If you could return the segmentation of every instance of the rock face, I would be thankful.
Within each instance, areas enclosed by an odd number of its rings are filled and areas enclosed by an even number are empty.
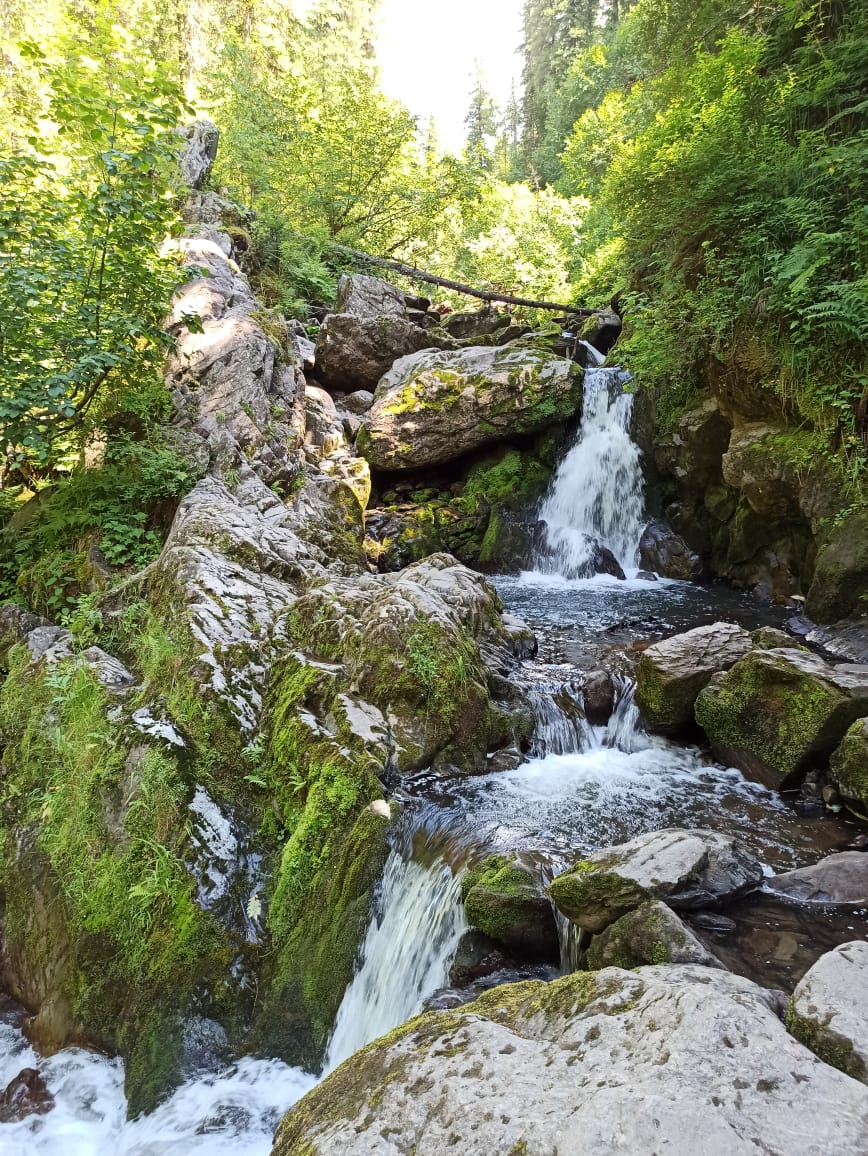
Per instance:
[[[619,918],[593,939],[586,952],[587,966],[596,970],[611,966],[629,969],[648,964],[696,964],[719,968],[723,966],[717,958],[709,952],[693,933],[666,904],[652,899]]]
[[[722,622],[692,630],[655,644],[643,652],[638,665],[636,700],[651,730],[666,734],[675,734],[685,729],[693,722],[694,706],[698,695],[716,673],[727,670],[750,651],[752,643],[748,632],[733,624]]]
[[[862,512],[852,516],[832,532],[828,541],[818,554],[813,580],[807,594],[806,613],[817,622],[822,624],[866,614],[865,592],[868,587],[868,514]]]
[[[376,390],[374,405],[368,413],[357,441],[360,449],[373,467],[384,470],[410,470],[441,464],[493,442],[538,431],[574,416],[580,405],[583,373],[574,363],[546,352],[507,345],[501,348],[475,347],[452,352],[428,351],[400,359],[383,377]]]
[[[814,902],[822,904],[860,907],[868,904],[868,855],[858,851],[848,851],[832,855],[810,866],[782,873],[766,880],[766,885],[775,891],[801,902]]]
[[[675,966],[571,974],[552,983],[527,982],[495,989],[460,1010],[423,1015],[351,1058],[288,1113],[277,1132],[272,1156],[368,1154],[434,1156],[453,1149],[470,1153],[561,1153],[565,1156],[588,1156],[592,1153],[670,1153],[675,1156],[752,1156],[760,1146],[770,1156],[835,1156],[868,1153],[868,1093],[862,1086],[821,1061],[789,1035],[779,1017],[777,997],[740,977],[703,967]]]
[[[697,722],[703,727],[719,757],[774,782],[796,780],[814,761],[826,759],[843,737],[848,727],[868,710],[868,667],[852,664],[829,665],[819,657],[800,649],[754,650],[725,673],[715,677],[697,698],[695,712]]]
[[[467,922],[518,958],[558,960],[558,938],[551,903],[536,875],[522,864],[495,856],[485,860],[476,868],[470,870],[462,883],[462,891]]]
[[[863,803],[868,802],[868,718],[861,718],[850,727],[839,746],[830,759],[830,770],[841,794],[846,798]]]
[[[178,133],[185,139],[185,145],[179,159],[182,180],[187,187],[193,190],[202,190],[208,179],[217,153],[219,138],[219,132],[215,124],[207,120],[199,120],[181,129]]]
[[[686,830],[671,828],[642,835],[620,846],[603,850],[579,862],[551,882],[549,891],[558,909],[582,929],[596,934],[650,899],[660,899],[677,910],[697,909],[736,897],[757,886],[764,876],[761,864],[732,838],[707,830]]]
[[[696,581],[701,577],[703,568],[701,560],[682,538],[661,520],[652,520],[645,528],[639,543],[640,567],[664,577],[688,581]]]
[[[861,940],[843,944],[823,955],[808,971],[795,989],[790,1006],[788,1025],[792,1034],[822,1060],[864,1084],[868,1082],[868,943]]]

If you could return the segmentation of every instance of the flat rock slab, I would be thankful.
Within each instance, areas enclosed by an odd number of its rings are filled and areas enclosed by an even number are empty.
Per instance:
[[[789,1035],[777,1014],[776,996],[741,977],[695,965],[576,973],[548,984],[531,981],[497,988],[461,1009],[423,1015],[355,1055],[289,1111],[278,1130],[272,1155],[364,1156],[437,1156],[454,1151],[469,1156],[520,1153],[530,1156],[651,1156],[758,1156],[865,1156],[868,1152],[868,1089],[824,1063]]]
[[[857,851],[847,851],[832,855],[810,866],[779,874],[765,881],[772,890],[790,898],[804,902],[852,906],[868,905],[868,853]]]
[[[656,643],[643,652],[638,665],[636,700],[650,728],[660,733],[673,734],[683,730],[693,722],[695,700],[716,673],[727,670],[752,650],[751,634],[732,623],[720,622],[698,628]]]
[[[791,1032],[821,1059],[863,1083],[868,1083],[868,943],[860,940],[844,944],[825,954],[810,968],[796,988],[792,1000],[789,1020]]]
[[[597,934],[621,916],[650,899],[660,899],[676,909],[701,908],[744,893],[759,884],[764,875],[760,862],[732,838],[704,829],[687,830],[671,828],[642,835],[620,846],[595,853],[552,881],[548,890],[559,910],[584,930]]]

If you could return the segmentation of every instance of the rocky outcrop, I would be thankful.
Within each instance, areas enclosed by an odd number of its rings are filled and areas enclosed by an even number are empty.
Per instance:
[[[695,714],[719,758],[775,784],[796,782],[812,764],[827,760],[851,724],[868,711],[868,666],[828,663],[803,649],[754,650],[725,673],[715,676],[696,699]]]
[[[537,875],[521,862],[511,862],[504,857],[492,856],[470,870],[462,881],[462,893],[467,922],[518,959],[558,960],[558,938],[551,903]]]
[[[642,835],[620,846],[603,850],[581,860],[551,882],[549,891],[558,909],[583,930],[598,934],[621,917],[649,900],[661,899],[675,910],[696,909],[736,897],[757,886],[764,876],[761,864],[734,839],[708,830],[684,830],[672,828]]]
[[[865,616],[868,611],[866,596],[868,589],[868,513],[861,512],[853,515],[832,531],[827,541],[818,554],[812,583],[807,593],[806,613],[817,622],[823,624],[860,615]]]
[[[637,670],[636,700],[650,729],[663,734],[675,734],[692,725],[696,698],[715,674],[727,670],[751,651],[752,641],[749,633],[737,625],[721,622],[695,629],[654,644],[642,653]]]
[[[382,470],[415,470],[447,462],[491,443],[533,433],[573,417],[580,405],[583,373],[574,363],[546,352],[508,345],[501,348],[470,348],[454,352],[431,350],[399,360],[383,377],[376,391],[374,404],[366,416],[357,442],[361,451],[374,468]]]
[[[675,1156],[746,1156],[757,1151],[757,1138],[769,1156],[835,1156],[868,1152],[868,1090],[822,1061],[789,1035],[780,1017],[778,997],[743,978],[706,967],[671,966],[571,974],[552,983],[528,982],[497,988],[459,1010],[421,1015],[351,1058],[288,1113],[277,1132],[272,1156],[384,1153],[430,1156],[452,1149],[478,1153],[671,1153]]]
[[[610,966],[628,969],[651,964],[696,964],[719,968],[723,966],[719,960],[709,952],[682,920],[663,901],[651,900],[622,916],[594,937],[585,954],[587,966],[595,971]]]
[[[841,743],[830,759],[830,771],[842,795],[846,798],[863,804],[868,803],[868,718],[861,718],[852,725],[845,735]]]
[[[641,568],[664,577],[686,581],[696,581],[701,577],[703,568],[701,560],[682,538],[661,520],[652,520],[644,529],[639,545],[639,559]]]
[[[868,946],[863,940],[843,944],[822,956],[806,973],[793,993],[787,1023],[792,1034],[822,1060],[864,1084],[868,1083]]]

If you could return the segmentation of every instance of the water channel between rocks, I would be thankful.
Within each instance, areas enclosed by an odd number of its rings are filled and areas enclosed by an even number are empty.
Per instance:
[[[397,793],[400,814],[356,972],[340,1009],[326,1059],[326,1072],[364,1044],[403,1022],[449,984],[450,963],[467,925],[460,899],[460,876],[466,866],[492,852],[521,856],[548,877],[578,856],[664,826],[704,826],[736,835],[774,872],[813,862],[848,836],[844,822],[800,818],[779,795],[714,762],[704,751],[645,734],[632,701],[631,673],[637,650],[648,640],[724,618],[751,627],[781,624],[785,614],[725,589],[637,577],[638,537],[644,525],[638,452],[628,437],[630,400],[619,370],[588,370],[584,425],[577,444],[564,460],[540,512],[548,525],[533,572],[493,579],[507,610],[523,618],[537,633],[541,653],[522,670],[538,722],[534,744],[522,765],[469,779],[419,775]],[[25,1066],[39,1066],[57,1100],[50,1114],[0,1128],[0,1156],[81,1156],[109,1152],[131,1156],[164,1156],[200,1152],[215,1156],[262,1156],[270,1151],[272,1133],[284,1110],[317,1081],[276,1061],[244,1059],[230,1069],[190,1081],[150,1117],[126,1122],[121,1062],[71,1048],[47,1060],[35,1057],[10,1012],[0,1019],[0,1087]],[[705,931],[706,941],[728,966],[770,986],[792,987],[813,959],[835,943],[868,936],[867,915],[786,908],[759,895],[731,908],[737,927],[727,936]],[[602,667],[614,674],[617,704],[607,727],[593,727],[583,718],[581,672]],[[586,576],[602,546],[612,553],[628,577]],[[562,921],[562,967],[571,966],[571,936]]]

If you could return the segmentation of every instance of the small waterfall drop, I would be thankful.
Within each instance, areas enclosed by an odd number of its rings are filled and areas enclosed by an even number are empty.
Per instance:
[[[589,368],[585,369],[583,413],[578,439],[558,468],[539,512],[546,529],[535,559],[536,569],[544,573],[556,574],[568,579],[590,577],[600,569],[601,549],[608,549],[625,572],[638,568],[638,546],[645,520],[640,452],[629,433],[634,396],[625,389],[630,375],[617,368]]]
[[[460,872],[455,872],[439,853],[428,862],[404,856],[400,849],[393,849],[386,863],[377,901],[377,908],[363,944],[359,964],[341,1004],[324,1063],[325,1075],[362,1047],[406,1021],[421,1009],[422,1000],[447,983],[451,959],[467,925],[460,897]]]
[[[584,703],[581,690],[576,683],[562,680],[552,684],[528,683],[525,688],[528,700],[534,714],[536,723],[531,748],[531,757],[544,757],[548,755],[561,755],[587,749],[594,741],[592,730],[584,715]]]

